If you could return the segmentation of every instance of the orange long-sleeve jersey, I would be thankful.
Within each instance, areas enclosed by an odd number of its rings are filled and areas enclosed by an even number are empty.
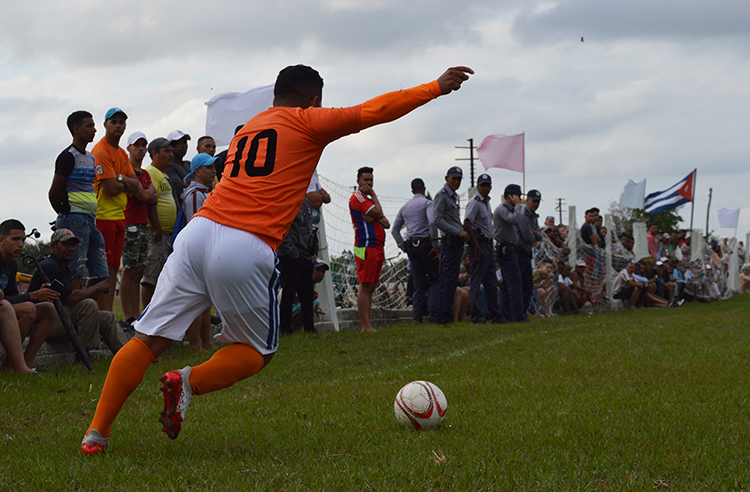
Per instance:
[[[382,95],[360,105],[346,108],[307,108],[273,107],[251,119],[235,136],[230,144],[222,178],[197,214],[224,225],[250,232],[277,250],[299,210],[311,178],[326,145],[342,137],[369,127],[395,120],[442,94],[437,81],[412,88]]]

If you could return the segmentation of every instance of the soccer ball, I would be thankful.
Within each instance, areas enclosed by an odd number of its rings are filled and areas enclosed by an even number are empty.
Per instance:
[[[432,383],[425,381],[414,381],[404,386],[395,397],[394,408],[395,417],[404,427],[418,429],[430,429],[438,427],[444,419],[447,411],[447,401],[442,391]]]

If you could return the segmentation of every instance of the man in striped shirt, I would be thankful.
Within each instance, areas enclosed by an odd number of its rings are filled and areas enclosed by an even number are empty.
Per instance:
[[[357,306],[360,319],[362,332],[376,332],[371,323],[371,313],[373,294],[378,283],[385,258],[384,248],[385,238],[385,229],[391,226],[384,214],[377,196],[372,187],[374,180],[372,167],[363,167],[358,170],[357,179],[358,189],[351,195],[349,207],[356,237],[354,250],[359,286],[357,301]]]

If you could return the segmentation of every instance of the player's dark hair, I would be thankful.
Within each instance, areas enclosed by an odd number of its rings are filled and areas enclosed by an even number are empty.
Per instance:
[[[200,137],[197,141],[197,147],[201,147],[199,146],[203,143],[202,142],[208,139],[214,140],[213,137],[205,135],[205,136]]]
[[[234,131],[234,135],[236,135],[244,126],[244,124],[241,124],[237,126]]]
[[[358,169],[357,174],[357,179],[360,179],[363,174],[372,174],[373,172],[373,168],[371,167],[362,167]]]
[[[323,80],[317,71],[308,66],[302,65],[295,65],[286,67],[280,71],[277,77],[274,88],[274,98],[278,100],[282,100],[287,104],[302,106],[308,105],[311,98],[322,95],[323,84]]]
[[[92,114],[88,112],[83,110],[72,112],[67,119],[67,126],[72,136],[74,134],[74,127],[81,126],[85,118],[91,118]]]
[[[11,230],[25,230],[25,226],[19,221],[15,219],[9,219],[0,223],[0,236],[6,237],[10,234]]]

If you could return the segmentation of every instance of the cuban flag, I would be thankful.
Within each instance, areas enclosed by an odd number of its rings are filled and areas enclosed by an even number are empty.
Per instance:
[[[648,195],[645,200],[644,207],[645,212],[652,214],[671,209],[692,201],[695,170],[682,180],[667,190],[653,193]]]

